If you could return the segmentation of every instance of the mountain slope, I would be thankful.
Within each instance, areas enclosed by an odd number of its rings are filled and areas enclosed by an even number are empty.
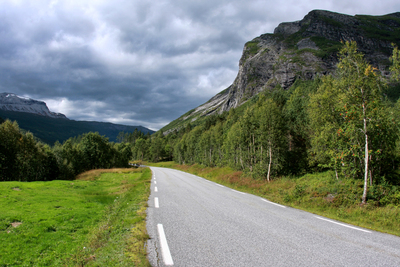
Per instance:
[[[23,97],[10,93],[0,93],[0,110],[21,112],[30,113],[43,116],[52,117],[50,118],[68,119],[64,114],[51,112],[48,108],[45,102]]]
[[[17,121],[19,127],[32,133],[38,138],[44,142],[52,145],[57,141],[61,142],[61,143],[71,137],[74,137],[89,132],[99,132],[99,134],[108,137],[110,141],[117,141],[117,137],[120,132],[134,132],[136,129],[146,134],[151,134],[155,132],[153,131],[141,126],[129,126],[103,122],[87,121],[77,121],[73,120],[52,118],[29,113],[0,110],[0,117],[4,119],[9,119],[12,121]]]
[[[189,122],[194,123],[198,122],[201,118],[211,114],[224,112],[241,105],[254,96],[265,90],[271,90],[278,86],[286,89],[290,88],[297,79],[311,80],[318,76],[330,73],[335,69],[337,61],[337,53],[342,45],[341,41],[356,41],[360,50],[365,54],[365,58],[375,67],[379,69],[384,75],[388,75],[387,69],[390,64],[389,58],[392,50],[392,42],[400,46],[400,12],[390,14],[382,16],[375,16],[359,15],[353,16],[320,10],[314,10],[307,14],[301,21],[281,23],[275,30],[273,34],[264,34],[245,44],[242,56],[239,63],[239,72],[232,85],[212,98],[206,103],[190,111],[160,130],[165,133],[183,127]]]

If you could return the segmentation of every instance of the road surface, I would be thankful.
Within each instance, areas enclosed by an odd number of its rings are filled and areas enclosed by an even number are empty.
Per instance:
[[[274,203],[262,198],[230,189],[196,176],[172,169],[150,167],[153,173],[151,193],[148,204],[147,228],[150,238],[148,245],[149,260],[152,266],[219,266],[337,266],[400,266],[400,237],[381,233],[343,223]]]

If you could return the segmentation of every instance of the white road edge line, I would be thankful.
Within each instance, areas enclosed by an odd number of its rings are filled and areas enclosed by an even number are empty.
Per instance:
[[[264,201],[271,204],[284,208],[286,208],[286,206],[281,205],[267,200],[265,199],[261,199]]]
[[[231,189],[232,191],[245,195],[246,193],[238,191],[237,190]]]
[[[215,183],[217,186],[223,187],[225,186]]]
[[[156,192],[158,192],[158,188],[156,186],[154,190]]]
[[[159,208],[159,202],[158,197],[156,197],[154,198],[155,208]]]
[[[172,256],[171,255],[168,245],[164,230],[162,224],[158,224],[157,226],[159,234],[161,249],[162,255],[164,262],[164,264],[168,266],[172,266],[173,264]]]
[[[346,227],[357,230],[369,233],[373,233],[370,231],[355,227],[340,223],[327,219],[316,216],[313,216],[321,220],[327,221],[332,223],[340,225]]]

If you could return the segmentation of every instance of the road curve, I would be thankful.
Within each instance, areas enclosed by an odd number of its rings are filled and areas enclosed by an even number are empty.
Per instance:
[[[148,203],[147,218],[147,229],[150,237],[147,246],[151,266],[220,266],[372,266],[400,266],[400,238],[395,236],[372,231],[342,223],[306,212],[276,204],[262,198],[230,189],[196,176],[172,169],[150,167],[153,173],[152,190]]]

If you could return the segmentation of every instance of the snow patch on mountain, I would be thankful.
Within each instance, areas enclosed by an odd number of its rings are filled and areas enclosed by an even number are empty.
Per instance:
[[[38,115],[56,118],[68,119],[64,114],[52,112],[49,110],[45,102],[36,100],[30,98],[19,96],[15,94],[11,93],[0,93],[0,109],[4,110],[9,111],[23,112],[36,114]]]

